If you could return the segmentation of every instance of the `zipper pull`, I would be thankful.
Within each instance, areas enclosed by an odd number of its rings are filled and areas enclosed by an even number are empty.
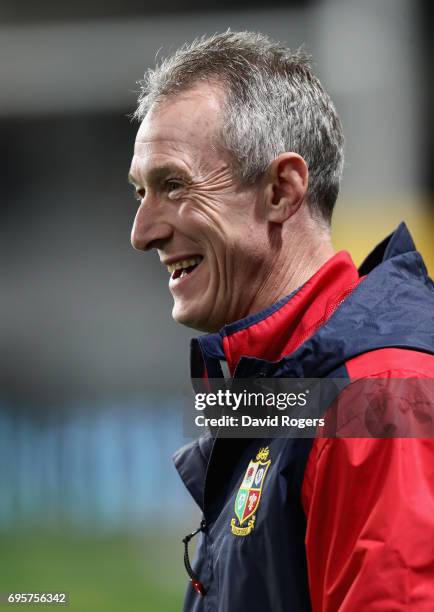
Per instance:
[[[203,519],[200,524],[199,528],[191,533],[184,537],[182,541],[184,545],[184,564],[187,572],[190,578],[190,580],[194,589],[199,595],[203,596],[206,594],[206,590],[196,574],[192,568],[190,563],[188,549],[188,544],[192,538],[200,532],[205,530],[206,526],[206,521]]]

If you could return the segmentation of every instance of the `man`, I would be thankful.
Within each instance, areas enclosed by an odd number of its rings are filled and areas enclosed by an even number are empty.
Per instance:
[[[335,109],[301,51],[293,52],[259,33],[227,32],[186,45],[148,74],[142,85],[136,117],[141,121],[129,175],[140,201],[132,231],[132,246],[144,252],[155,248],[170,274],[169,287],[174,299],[174,320],[207,333],[192,342],[192,376],[221,378],[223,361],[232,377],[428,378],[434,374],[433,285],[404,225],[380,245],[357,271],[347,252],[334,253],[330,236],[330,222],[343,168],[343,134]],[[191,580],[184,603],[186,611],[367,611],[432,610],[434,598],[433,502],[434,498],[433,443],[427,439],[341,438],[242,440],[203,437],[177,452],[175,460],[178,471],[203,513],[197,557],[192,568],[186,550],[186,564]]]

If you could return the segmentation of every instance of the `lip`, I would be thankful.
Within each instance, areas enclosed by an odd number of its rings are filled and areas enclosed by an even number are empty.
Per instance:
[[[194,278],[197,273],[198,269],[200,269],[204,261],[202,257],[202,261],[194,268],[192,272],[181,277],[174,279],[170,275],[169,283],[169,287],[172,291],[172,289],[176,289],[187,284],[193,276]],[[179,257],[178,259],[174,259],[169,263],[174,263],[175,261],[179,261]]]

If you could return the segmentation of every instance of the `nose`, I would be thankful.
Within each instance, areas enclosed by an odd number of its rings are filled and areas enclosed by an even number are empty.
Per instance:
[[[143,199],[138,209],[134,221],[131,233],[131,244],[136,250],[147,251],[153,248],[161,248],[159,247],[172,237],[173,230],[170,224],[161,217],[161,212],[153,207],[148,206]]]

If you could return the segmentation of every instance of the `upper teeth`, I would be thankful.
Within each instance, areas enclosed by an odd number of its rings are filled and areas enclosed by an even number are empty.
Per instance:
[[[168,265],[167,266],[168,271],[171,275],[175,270],[183,269],[197,265],[200,263],[202,258],[198,256],[199,257],[190,258],[192,259],[181,260],[175,263]]]

